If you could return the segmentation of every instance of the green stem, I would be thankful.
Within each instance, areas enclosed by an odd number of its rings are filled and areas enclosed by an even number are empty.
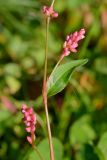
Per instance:
[[[59,60],[55,66],[49,77],[50,79],[50,76],[54,73],[56,69],[59,65],[63,59],[65,57],[61,56]]]
[[[50,150],[50,160],[54,160],[54,152],[53,148],[52,139],[51,131],[49,119],[48,107],[47,100],[47,61],[48,47],[48,36],[49,24],[50,18],[46,18],[46,39],[45,54],[45,66],[44,73],[43,88],[43,100],[45,108],[46,120],[48,135],[49,144]]]

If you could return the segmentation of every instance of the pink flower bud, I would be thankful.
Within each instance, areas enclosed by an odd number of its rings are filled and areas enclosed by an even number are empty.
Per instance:
[[[85,29],[81,29],[78,33],[77,31],[72,34],[68,35],[67,35],[65,43],[64,41],[62,56],[65,57],[63,56],[67,56],[71,53],[70,52],[76,53],[77,52],[78,42],[84,38],[85,38],[84,33],[85,35]]]
[[[58,17],[58,13],[54,11],[52,5],[51,7],[45,6],[44,6],[42,10],[44,14],[46,17],[57,18]]]

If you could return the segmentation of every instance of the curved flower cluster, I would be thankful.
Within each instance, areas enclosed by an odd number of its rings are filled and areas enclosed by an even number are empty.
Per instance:
[[[54,11],[53,7],[51,6],[52,7],[44,6],[43,9],[43,13],[44,13],[46,17],[57,18],[58,17],[58,13]]]
[[[30,144],[34,144],[33,143],[35,140],[35,134],[34,134],[36,127],[35,129],[36,121],[36,114],[34,112],[33,108],[29,108],[24,104],[23,103],[22,108],[21,110],[24,116],[23,119],[24,125],[25,123],[26,128],[25,128],[28,133],[30,133],[30,136],[27,136],[27,140]]]
[[[62,56],[65,57],[63,56],[67,56],[71,53],[69,52],[72,52],[76,53],[77,52],[78,42],[84,38],[85,38],[84,33],[85,35],[85,29],[81,29],[78,33],[77,31],[72,34],[68,35],[67,35],[65,43],[64,41]]]

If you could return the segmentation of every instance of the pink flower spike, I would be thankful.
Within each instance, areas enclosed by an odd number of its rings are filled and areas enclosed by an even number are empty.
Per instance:
[[[32,107],[30,108],[29,108],[25,105],[23,105],[21,110],[24,116],[23,119],[22,119],[25,125],[25,128],[28,133],[30,133],[30,136],[27,137],[27,141],[31,144],[34,143],[35,136],[35,132],[34,134],[36,127],[35,127],[37,119],[36,117],[36,113],[35,115],[34,111]]]
[[[53,7],[51,6],[52,7],[44,6],[42,10],[44,15],[47,17],[53,18],[57,18],[58,17],[58,13],[54,11]]]
[[[62,56],[64,57],[69,55],[70,53],[71,52],[76,53],[77,52],[78,42],[86,37],[85,36],[84,33],[85,35],[85,29],[81,29],[80,31],[77,31],[72,34],[68,35],[67,36],[63,46]]]

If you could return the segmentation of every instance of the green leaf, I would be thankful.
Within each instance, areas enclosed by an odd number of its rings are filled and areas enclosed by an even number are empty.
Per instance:
[[[96,135],[93,129],[89,123],[90,117],[86,116],[85,116],[81,118],[74,123],[70,130],[70,135],[69,133],[70,139],[70,141],[72,145],[81,144],[87,143],[93,140],[94,138],[95,140]]]
[[[45,140],[41,141],[37,148],[38,148],[39,151],[43,157],[44,160],[50,160],[50,153],[48,139],[43,139]],[[54,138],[53,137],[53,142],[54,150],[55,160],[62,160],[63,151],[63,147],[61,143],[58,139]],[[24,160],[36,160],[34,159],[39,160],[40,160],[40,159],[37,154],[34,150],[31,150]]]
[[[70,62],[64,63],[66,64],[61,65],[58,67],[57,68],[52,74],[49,79],[47,83],[48,91],[48,96],[52,96],[58,93],[64,89],[68,83],[71,77],[71,75],[74,70],[75,69],[80,66],[86,64],[88,60],[87,59],[83,59],[81,60],[73,60]]]
[[[98,144],[97,149],[98,152],[97,153],[100,159],[101,160],[107,160],[107,132],[103,134]]]

